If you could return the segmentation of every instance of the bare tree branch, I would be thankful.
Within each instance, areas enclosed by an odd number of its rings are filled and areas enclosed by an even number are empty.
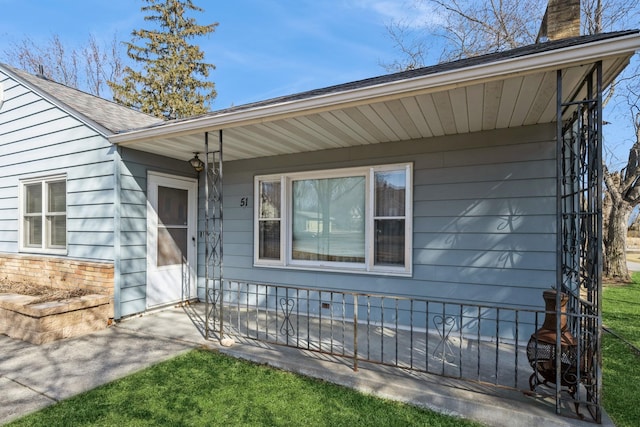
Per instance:
[[[123,56],[118,48],[119,44],[115,35],[109,45],[102,47],[94,35],[89,35],[86,45],[76,48],[65,43],[58,34],[53,34],[48,40],[39,43],[28,37],[16,42],[10,43],[9,48],[4,51],[2,57],[4,61],[11,65],[35,74],[42,72],[43,77],[71,87],[86,91],[97,96],[104,96],[110,93],[107,81],[119,81],[122,75],[123,63]]]
[[[389,36],[394,43],[394,48],[402,53],[402,59],[387,63],[382,62],[381,64],[388,72],[392,72],[418,68],[424,66],[427,50],[426,38],[410,37],[411,30],[409,24],[403,21],[389,23],[386,27]]]

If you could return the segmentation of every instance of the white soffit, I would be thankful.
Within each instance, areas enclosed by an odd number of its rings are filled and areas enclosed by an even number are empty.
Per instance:
[[[603,60],[603,84],[608,85],[624,68],[636,49],[640,48],[640,37],[635,34],[483,64],[306,98],[217,113],[110,136],[112,142],[123,146],[185,160],[193,156],[194,151],[203,151],[204,133],[209,131],[213,141],[217,141],[218,130],[223,130],[225,161],[438,136],[554,122],[556,112],[556,70],[563,69],[563,91],[567,96],[575,92],[594,62]]]

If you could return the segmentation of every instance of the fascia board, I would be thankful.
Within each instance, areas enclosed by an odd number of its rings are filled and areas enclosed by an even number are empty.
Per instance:
[[[176,123],[172,123],[109,136],[111,142],[122,145],[127,145],[140,141],[164,137],[177,137],[183,135],[261,123],[303,115],[396,99],[403,97],[437,92],[512,77],[587,64],[610,57],[623,56],[630,56],[640,48],[640,36],[636,33],[631,35],[514,58],[483,64],[402,80],[304,99],[263,106],[214,116],[204,116]]]

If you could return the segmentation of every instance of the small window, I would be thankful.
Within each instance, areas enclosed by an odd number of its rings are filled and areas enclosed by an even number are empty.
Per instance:
[[[411,164],[401,164],[264,176],[258,176],[255,180],[256,211],[255,240],[255,264],[259,266],[275,266],[292,268],[381,273],[411,275],[411,187],[412,169]]]
[[[260,259],[269,260],[280,260],[281,256],[281,181],[261,181],[259,191],[260,196],[258,206],[259,211],[258,216],[258,255]]]
[[[405,262],[406,197],[406,175],[404,171],[393,170],[395,171],[386,171],[374,172],[375,199],[374,226],[374,265],[404,266]]]
[[[64,176],[57,176],[43,179],[26,180],[21,182],[21,227],[21,250],[29,252],[65,253],[67,244],[66,231],[66,180]]]

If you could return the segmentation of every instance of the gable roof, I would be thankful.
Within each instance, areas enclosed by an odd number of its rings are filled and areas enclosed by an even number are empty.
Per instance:
[[[188,161],[195,151],[203,151],[205,133],[224,130],[225,160],[233,160],[457,134],[554,122],[556,118],[557,72],[563,72],[563,101],[582,95],[583,81],[598,61],[603,63],[603,87],[607,87],[626,66],[630,58],[640,46],[640,31],[635,30],[558,40],[408,71],[380,76],[234,107],[195,117],[181,119],[113,135],[109,139],[116,144]]]
[[[17,80],[77,118],[106,136],[110,135],[119,130],[138,128],[161,123],[164,121],[154,117],[90,94],[56,82],[40,76],[36,76],[5,64],[0,64],[0,68],[13,78]]]

